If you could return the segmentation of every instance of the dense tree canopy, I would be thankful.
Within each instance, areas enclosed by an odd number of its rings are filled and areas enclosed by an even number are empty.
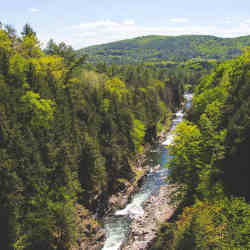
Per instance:
[[[172,156],[168,165],[170,169],[169,182],[177,185],[177,190],[175,198],[181,197],[179,210],[181,214],[175,223],[166,223],[152,249],[250,249],[250,207],[249,203],[250,199],[250,167],[249,148],[250,144],[249,102],[250,91],[249,84],[250,49],[246,49],[243,55],[233,60],[227,61],[221,64],[210,74],[204,77],[201,82],[196,88],[191,111],[188,115],[189,121],[185,121],[176,128],[176,137],[173,145],[169,149]]]
[[[79,57],[70,46],[63,43],[57,44],[51,40],[44,52],[33,30],[27,23],[20,38],[10,26],[0,27],[0,191],[1,238],[5,240],[0,244],[3,249],[27,250],[70,249],[76,244],[78,238],[87,237],[77,221],[79,217],[77,207],[85,207],[94,213],[98,210],[97,201],[106,202],[109,196],[118,191],[121,178],[131,181],[135,176],[130,162],[142,151],[145,144],[153,140],[159,127],[169,118],[169,114],[180,104],[183,87],[180,83],[175,84],[167,79],[160,81],[158,74],[141,66],[136,67],[112,68],[84,65],[86,56]]]

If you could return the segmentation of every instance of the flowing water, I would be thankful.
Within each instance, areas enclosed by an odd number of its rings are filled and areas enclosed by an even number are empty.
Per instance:
[[[164,146],[171,144],[173,140],[174,136],[173,132],[177,124],[181,122],[185,111],[181,110],[176,113],[176,116],[172,123],[171,131],[167,135],[165,141],[150,152],[148,157],[150,172],[147,177],[139,191],[136,193],[130,203],[123,209],[118,211],[113,215],[109,217],[105,218],[104,222],[105,226],[105,230],[107,239],[102,250],[118,250],[121,246],[126,240],[129,232],[131,221],[135,218],[144,214],[143,205],[145,201],[147,201],[154,192],[157,192],[162,185],[167,185],[166,179],[168,171],[164,167],[169,157],[167,148]],[[190,108],[192,98],[192,94],[185,94],[186,103],[185,108]]]

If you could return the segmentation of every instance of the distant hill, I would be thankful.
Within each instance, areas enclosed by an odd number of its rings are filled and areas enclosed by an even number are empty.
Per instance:
[[[104,61],[108,63],[136,63],[143,62],[166,61],[177,61],[175,62],[183,61],[194,58],[213,59],[230,59],[241,54],[241,49],[250,45],[250,36],[244,36],[236,38],[221,38],[213,36],[199,35],[164,36],[158,36],[155,35],[151,36],[146,36],[114,42],[106,44],[93,46],[78,50],[80,54],[87,53],[89,56],[89,61],[96,62]]]

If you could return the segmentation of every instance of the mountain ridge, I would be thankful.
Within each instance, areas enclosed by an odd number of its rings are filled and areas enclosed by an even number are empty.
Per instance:
[[[233,38],[225,38],[209,35],[190,35],[170,36],[150,35],[148,36],[144,36],[107,43],[99,45],[94,45],[78,50],[79,55],[80,54],[88,53],[90,62],[98,62],[103,61],[107,63],[118,63],[122,64],[131,63],[139,63],[147,61],[185,61],[193,58],[216,59],[220,60],[229,59],[241,55],[242,49],[250,45],[250,35]]]

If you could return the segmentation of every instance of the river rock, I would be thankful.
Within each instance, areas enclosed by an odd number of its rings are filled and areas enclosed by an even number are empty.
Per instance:
[[[132,222],[131,227],[131,231],[127,243],[123,245],[122,250],[130,250],[147,249],[148,245],[152,242],[155,237],[159,227],[159,224],[165,221],[170,218],[173,213],[175,209],[169,203],[169,198],[170,193],[176,189],[172,186],[168,185],[169,186],[161,186],[159,192],[152,197],[151,197],[149,201],[144,204],[144,215],[140,219],[136,219]]]

